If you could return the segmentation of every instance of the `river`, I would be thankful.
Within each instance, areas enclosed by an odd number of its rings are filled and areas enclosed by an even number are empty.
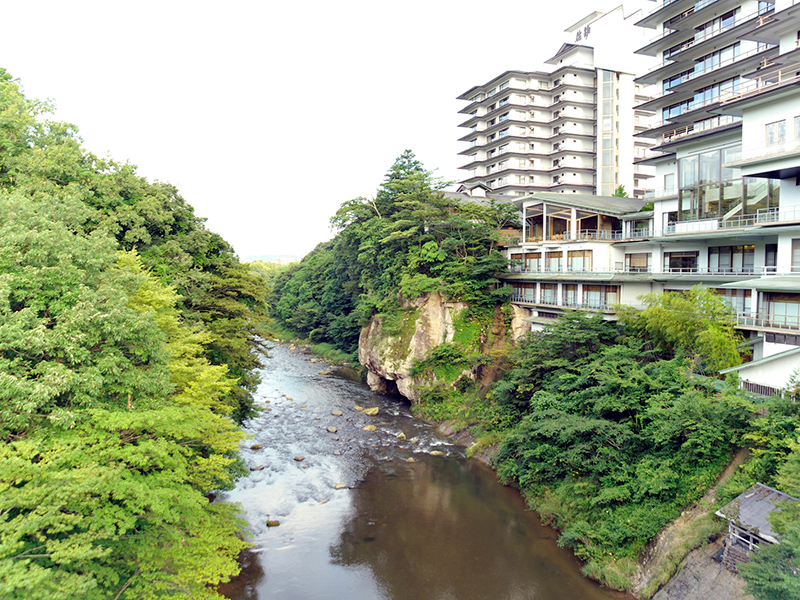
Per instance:
[[[375,395],[345,372],[311,360],[301,347],[292,351],[285,345],[275,345],[265,368],[257,399],[265,411],[245,424],[250,437],[241,452],[252,473],[221,498],[242,504],[253,547],[242,555],[242,574],[219,590],[231,600],[375,600],[618,600],[631,597],[604,590],[582,576],[571,552],[556,545],[557,535],[528,510],[516,490],[500,485],[492,471],[480,462],[466,459],[463,449],[450,443],[431,426],[414,418],[403,399]],[[375,417],[356,410],[356,406],[379,409]],[[266,527],[267,519],[281,522],[278,527]],[[362,429],[371,423],[376,431]]]

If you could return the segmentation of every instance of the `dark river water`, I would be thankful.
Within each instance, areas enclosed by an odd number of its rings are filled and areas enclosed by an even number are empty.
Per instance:
[[[631,597],[605,591],[581,575],[578,564],[569,551],[556,546],[556,533],[540,524],[536,514],[527,510],[517,491],[500,485],[492,471],[479,461],[465,459],[463,449],[451,444],[432,427],[412,417],[403,399],[374,395],[363,385],[347,378],[347,373],[319,374],[332,367],[315,362],[301,349],[290,351],[285,344],[273,347],[259,391],[259,402],[266,410],[245,425],[252,437],[243,444],[242,455],[253,472],[222,498],[242,504],[254,547],[243,555],[241,575],[219,590],[231,600],[281,599],[414,600],[618,600]],[[377,416],[367,416],[356,407],[379,408]],[[266,527],[267,519],[280,521],[279,527]],[[376,431],[364,431],[366,425],[375,425]]]

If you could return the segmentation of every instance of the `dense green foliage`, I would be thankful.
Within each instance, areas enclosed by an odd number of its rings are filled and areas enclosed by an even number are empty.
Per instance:
[[[416,160],[411,152],[407,151],[392,165],[375,199],[356,198],[343,204],[331,221],[339,231],[333,240],[320,245],[300,263],[289,265],[274,278],[272,291],[268,298],[273,314],[282,324],[316,342],[328,342],[350,353],[357,347],[359,332],[373,314],[395,314],[404,299],[413,299],[426,292],[440,292],[449,298],[468,301],[475,313],[493,309],[508,298],[508,291],[499,285],[496,275],[505,269],[505,257],[496,249],[494,229],[517,219],[514,206],[452,201],[439,190],[443,186]]]
[[[113,236],[119,249],[137,249],[146,268],[177,290],[180,314],[189,325],[204,329],[211,337],[205,351],[207,357],[214,365],[224,365],[239,384],[231,387],[229,393],[237,406],[234,415],[238,420],[252,414],[252,394],[258,382],[257,376],[259,341],[256,335],[256,323],[265,317],[262,311],[266,288],[263,281],[238,260],[229,244],[218,235],[207,230],[192,208],[171,184],[148,181],[136,174],[135,167],[96,157],[82,148],[77,130],[73,125],[48,121],[43,118],[50,107],[45,103],[27,100],[4,70],[0,70],[0,187],[29,199],[53,205],[71,200],[78,201],[85,208],[80,216],[80,230]]]
[[[242,435],[235,421],[251,414],[258,344],[255,334],[265,292],[263,281],[237,260],[228,243],[206,229],[173,187],[138,178],[133,167],[99,159],[82,149],[74,126],[43,120],[49,106],[26,99],[4,71],[0,70],[0,439],[0,595],[4,598],[160,598],[181,595],[197,598],[219,598],[212,586],[238,572],[237,555],[244,545],[235,506],[208,502],[209,491],[229,488],[244,469],[236,453]]]
[[[614,587],[625,589],[632,565],[647,543],[689,504],[697,500],[715,480],[748,429],[753,406],[735,389],[717,393],[712,384],[689,375],[692,361],[646,349],[655,345],[620,323],[604,321],[600,315],[571,314],[556,321],[542,333],[531,335],[511,356],[512,367],[491,391],[494,418],[490,426],[504,432],[496,461],[500,477],[519,486],[536,509],[562,531],[560,543],[571,546],[586,563],[585,571]]]

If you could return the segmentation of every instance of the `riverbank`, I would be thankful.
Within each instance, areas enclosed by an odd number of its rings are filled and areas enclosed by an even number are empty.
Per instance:
[[[272,348],[257,399],[263,411],[244,425],[252,438],[242,445],[241,454],[249,468],[258,468],[223,497],[243,505],[254,547],[240,577],[221,589],[230,599],[245,600],[294,597],[413,600],[455,597],[462,599],[544,597],[560,600],[623,600],[629,597],[604,590],[583,576],[570,550],[556,546],[557,533],[543,526],[514,490],[499,484],[494,473],[479,461],[466,459],[463,448],[452,443],[428,423],[415,418],[402,398],[376,395],[300,347],[281,344]],[[266,517],[280,521],[279,527],[266,528]],[[373,417],[355,407],[379,409]]]
[[[720,582],[720,593],[729,594],[735,588],[743,588],[743,581],[735,575],[719,572],[719,565],[708,559],[709,552],[705,545],[707,540],[717,539],[724,525],[713,515],[713,488],[701,500],[686,508],[677,519],[671,522],[643,551],[631,577],[632,583],[631,590],[639,597],[649,598],[660,589],[660,597],[691,599],[691,586],[686,584],[686,577],[709,580],[702,588],[712,590],[716,582]],[[441,434],[464,449],[464,453],[490,466],[498,450],[498,443],[490,444],[491,437],[484,434],[479,445],[471,428],[462,416],[469,412],[469,408],[460,413],[461,418],[443,422],[431,421]],[[311,352],[311,347],[297,345],[301,352]],[[739,465],[744,458],[740,455],[731,466]],[[728,475],[733,472],[730,465],[724,472]],[[691,565],[688,570],[683,568],[684,563]],[[536,502],[531,502],[531,508],[536,509]],[[479,398],[473,397],[472,402],[478,402]],[[729,596],[734,599],[740,596]]]

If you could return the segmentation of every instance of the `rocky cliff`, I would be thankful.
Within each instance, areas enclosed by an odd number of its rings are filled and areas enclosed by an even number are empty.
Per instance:
[[[359,361],[367,370],[367,382],[373,391],[379,393],[398,393],[415,403],[419,398],[415,382],[410,373],[414,359],[423,359],[430,350],[441,344],[453,342],[459,326],[458,315],[468,307],[467,303],[446,301],[440,293],[434,292],[404,303],[400,317],[393,317],[391,323],[386,323],[386,317],[380,315],[373,317],[368,325],[362,329],[359,340]],[[516,338],[529,330],[529,325],[522,320],[525,314],[512,305],[512,315],[509,328],[500,316],[490,328],[492,336],[487,331],[481,334],[481,350],[499,339]]]

